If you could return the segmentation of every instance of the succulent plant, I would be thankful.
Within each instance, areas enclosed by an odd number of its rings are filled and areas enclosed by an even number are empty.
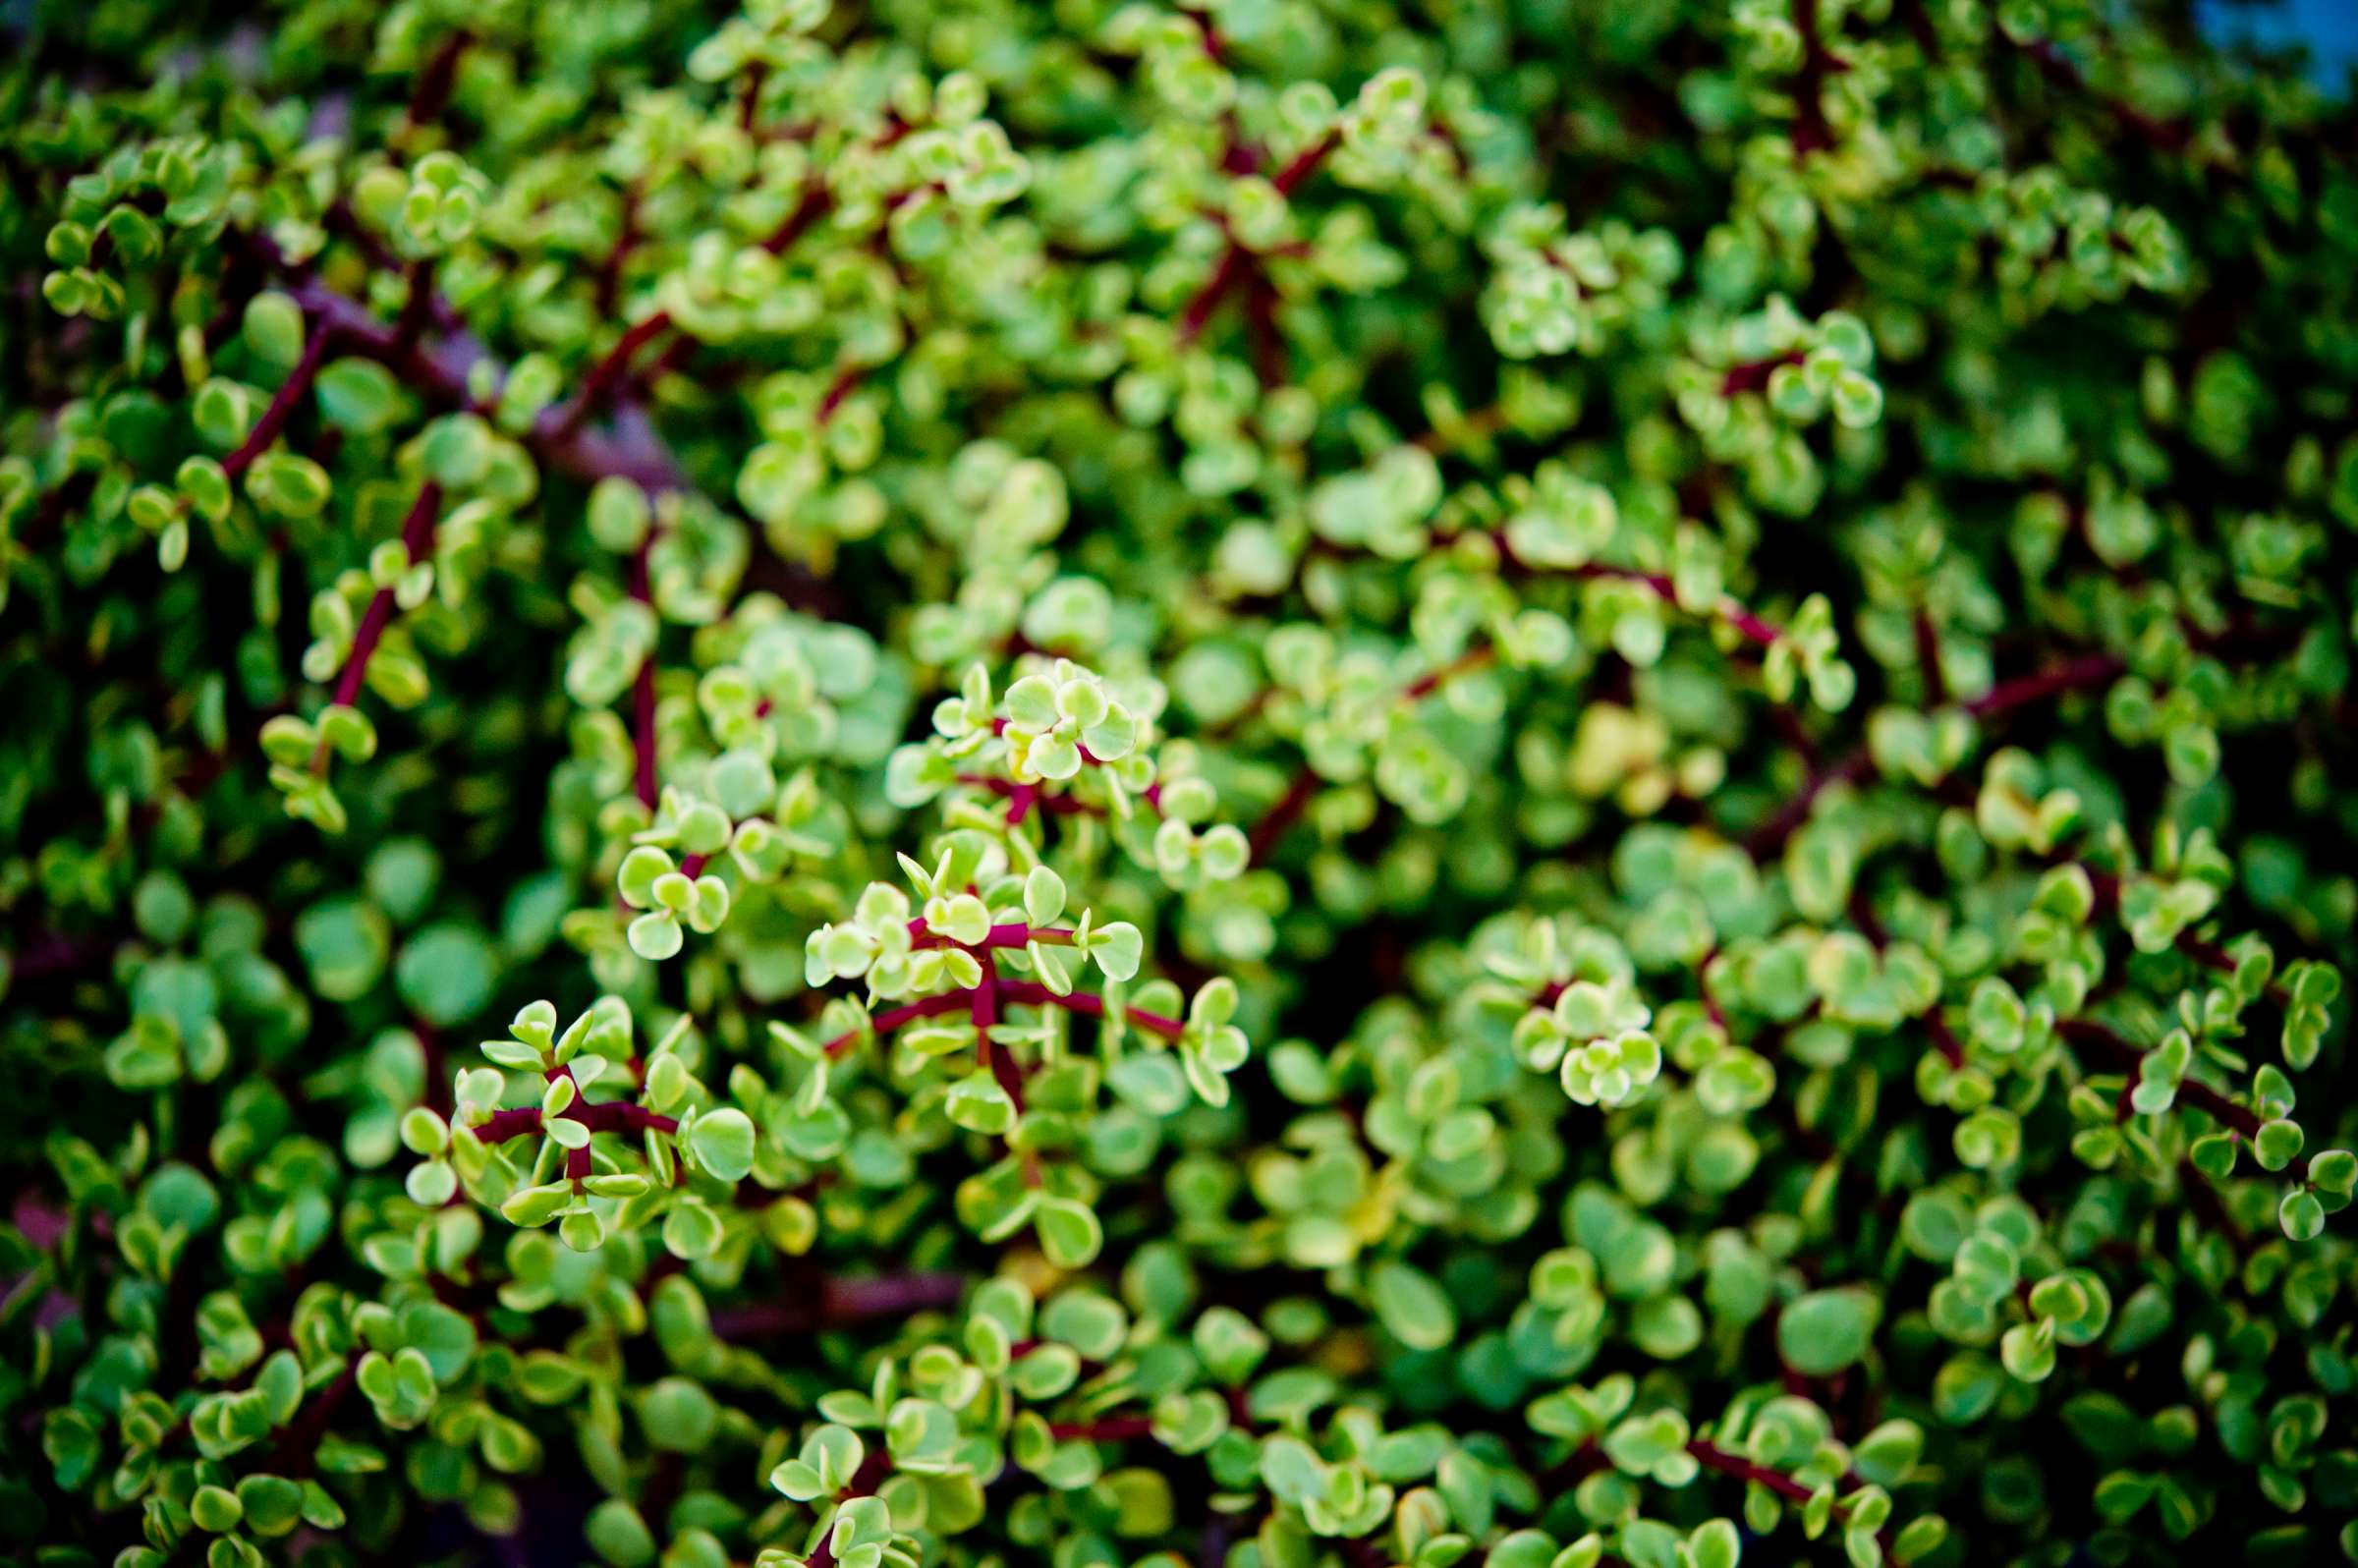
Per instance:
[[[2338,966],[2358,923],[2358,771],[2348,693],[2358,588],[2358,120],[2289,65],[2204,43],[2175,5],[1957,0],[886,2],[35,1],[0,28],[0,1543],[39,1568],[599,1562],[611,1568],[1681,1568],[2358,1560],[2358,1132]]]

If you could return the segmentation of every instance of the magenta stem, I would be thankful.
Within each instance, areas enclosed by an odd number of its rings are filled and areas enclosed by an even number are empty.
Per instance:
[[[1291,196],[1340,144],[1341,138],[1339,130],[1330,130],[1319,140],[1296,154],[1273,179],[1272,184],[1281,196]]]
[[[366,666],[389,621],[394,605],[394,591],[390,587],[377,589],[364,613],[349,659],[337,686],[333,700],[336,705],[352,705],[361,692]],[[406,519],[401,537],[412,565],[430,557],[435,521],[442,493],[437,481],[427,480],[421,487]]]
[[[1102,995],[1079,992],[1060,995],[1036,981],[1001,981],[998,988],[1001,999],[1012,1003],[1059,1007],[1077,1014],[1097,1018],[1107,1016]],[[1174,1040],[1182,1038],[1186,1029],[1179,1021],[1135,1008],[1125,1008],[1122,1016],[1130,1024]]]
[[[1289,782],[1287,789],[1256,824],[1248,836],[1248,861],[1253,866],[1263,865],[1315,796],[1320,781],[1319,775],[1306,764],[1300,768]]]
[[[565,1114],[567,1119],[580,1121],[593,1132],[620,1133],[652,1130],[666,1135],[678,1132],[678,1119],[631,1103],[611,1102],[592,1104],[577,1099]],[[503,1109],[473,1129],[477,1140],[488,1145],[542,1131],[543,1115],[537,1105]],[[570,1069],[560,1069],[556,1076],[569,1076]]]
[[[1294,775],[1286,790],[1248,834],[1248,865],[1262,866],[1308,806],[1321,782],[1318,774],[1306,764]],[[1466,651],[1404,687],[1399,696],[1404,702],[1418,702],[1456,676],[1488,666],[1496,658],[1495,647],[1486,644]]]
[[[2126,672],[2126,661],[2112,654],[2092,654],[2079,657],[2047,671],[2002,682],[1984,695],[1962,704],[1968,713],[1985,717],[2080,689],[2102,685]]]
[[[645,346],[672,326],[668,312],[658,311],[629,328],[588,376],[579,395],[561,418],[556,427],[557,435],[568,435],[578,429],[627,370],[632,361]]]
[[[308,337],[300,359],[243,443],[221,465],[226,476],[235,480],[277,439],[302,396],[308,391],[322,364],[329,335],[329,324],[323,321],[314,326]]]
[[[910,920],[907,927],[914,946],[922,949],[961,946],[974,950],[987,948],[1021,948],[1035,941],[1049,945],[1071,946],[1076,933],[1071,929],[1056,927],[1037,927],[1022,924],[996,924],[989,926],[982,940],[973,944],[960,943],[947,936],[931,931],[923,918]]]
[[[658,799],[658,779],[655,750],[655,721],[654,655],[651,649],[633,679],[634,718],[633,734],[636,768],[636,788],[640,801],[652,812]],[[634,553],[630,589],[631,597],[651,607],[650,555],[653,536],[650,532]]]
[[[821,1048],[828,1057],[840,1056],[867,1033],[885,1034],[917,1019],[964,1010],[968,1004],[964,991],[950,991],[904,1004],[874,1016],[866,1028],[847,1031],[826,1041]]]
[[[1816,798],[1825,789],[1838,782],[1858,782],[1872,770],[1872,758],[1865,750],[1850,755],[1832,767],[1813,774],[1798,794],[1747,838],[1746,847],[1755,859],[1764,859],[1777,852],[1786,840],[1809,816]]]
[[[1092,1422],[1050,1424],[1050,1435],[1059,1441],[1076,1439],[1105,1441],[1118,1441],[1150,1436],[1152,1431],[1152,1418],[1145,1416],[1101,1418]]]
[[[2197,1079],[2188,1078],[2180,1080],[2175,1092],[2177,1100],[2197,1107],[2248,1143],[2255,1142],[2263,1124],[2257,1113]],[[2066,1020],[2056,1026],[2058,1033],[2074,1043],[2098,1047],[2113,1056],[2133,1073],[2147,1052],[2098,1023],[2085,1020]],[[2304,1154],[2295,1156],[2282,1174],[2304,1183],[2309,1180],[2310,1159]]]

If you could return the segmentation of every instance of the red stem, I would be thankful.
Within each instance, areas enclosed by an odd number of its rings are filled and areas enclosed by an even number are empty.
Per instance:
[[[1615,579],[1643,584],[1665,603],[1678,607],[1675,585],[1667,575],[1648,573],[1634,569],[1591,563],[1575,569],[1574,575],[1588,579]],[[1730,597],[1723,596],[1713,611],[1749,641],[1764,647],[1772,646],[1779,638],[1778,630]]]
[[[837,373],[824,392],[815,412],[814,422],[822,428],[835,417],[842,405],[861,384],[866,374],[866,366],[854,364],[846,366]]]
[[[2048,39],[2014,40],[1999,28],[1999,35],[2038,66],[2043,76],[2052,84],[2068,92],[2085,92],[2126,127],[2158,148],[2167,151],[2183,150],[2192,140],[2192,129],[2184,123],[2167,123],[2157,120],[2124,101],[2089,89],[2079,70]]]
[[[438,118],[447,107],[454,85],[459,60],[473,40],[470,32],[462,29],[445,40],[420,74],[407,112],[407,121],[415,127]]]
[[[353,646],[331,700],[331,705],[352,706],[362,692],[365,671],[395,609],[394,588],[382,588],[373,594],[357,629]],[[429,479],[422,486],[405,522],[401,537],[413,564],[430,556],[433,528],[441,492],[438,483]],[[323,735],[315,747],[310,765],[313,775],[325,774],[330,751]]]
[[[638,227],[638,211],[643,182],[635,181],[624,191],[616,239],[597,271],[593,286],[593,306],[601,316],[612,312],[620,296],[622,272],[640,238]]]
[[[628,1133],[651,1129],[666,1135],[678,1132],[678,1119],[627,1102],[590,1103],[578,1098],[565,1114],[565,1119],[579,1121],[595,1133]],[[544,1118],[538,1105],[500,1109],[473,1130],[478,1141],[488,1145],[542,1131]],[[570,1077],[569,1067],[553,1076]]]
[[[395,331],[403,341],[414,343],[421,337],[433,314],[432,307],[436,299],[433,282],[435,266],[434,257],[417,258],[408,268],[409,291],[395,324]]]
[[[2109,653],[2081,656],[2053,669],[2004,682],[1982,696],[1960,705],[1975,717],[1991,716],[2090,686],[2100,685],[2126,671],[2125,661]],[[1832,783],[1863,779],[1872,771],[1872,757],[1862,749],[1849,755],[1833,767],[1813,775],[1801,791],[1747,838],[1747,848],[1757,860],[1778,851],[1785,839],[1807,819],[1817,795]]]
[[[2178,950],[2198,962],[2221,974],[2233,975],[2238,967],[2233,955],[2218,944],[2204,940],[2190,930],[2180,934],[2175,943]],[[2089,878],[2098,911],[2116,910],[2119,902],[2120,882],[2117,875],[2082,860],[2063,863],[2077,865]],[[2280,981],[2271,981],[2265,992],[2281,1006],[2288,1003],[2288,995]]]
[[[1491,663],[1495,657],[1495,647],[1486,644],[1468,650],[1420,678],[1402,690],[1402,700],[1413,703],[1430,695],[1455,676],[1480,669]]]
[[[676,1133],[679,1125],[676,1118],[650,1111],[634,1104],[619,1103],[609,1107],[604,1105],[593,1107],[594,1112],[613,1111],[612,1119],[618,1122],[620,1126],[606,1130],[627,1131],[652,1130],[667,1135]]]
[[[529,1133],[537,1133],[541,1124],[541,1111],[537,1105],[498,1109],[486,1120],[471,1129],[478,1141],[489,1147]]]
[[[1101,994],[1080,992],[1058,995],[1040,983],[1032,981],[1001,981],[998,987],[999,996],[1010,1003],[1056,1006],[1081,1015],[1098,1018],[1105,1017],[1105,1005]],[[1173,1040],[1183,1038],[1185,1026],[1176,1020],[1135,1008],[1125,1008],[1123,1017],[1131,1024]]]
[[[1008,825],[1018,825],[1036,807],[1052,814],[1103,814],[1100,809],[1068,796],[1047,794],[1035,785],[1018,784],[1007,779],[964,772],[956,777],[959,783],[990,790],[1009,801]]]
[[[306,315],[327,331],[344,350],[380,362],[432,406],[480,412],[473,388],[485,368],[493,385],[505,374],[443,300],[429,298],[428,310],[445,328],[439,341],[430,345],[405,340],[399,331],[379,321],[365,305],[321,283],[315,275],[290,261],[267,234],[233,231],[233,240],[257,265],[281,272]],[[590,483],[608,477],[628,478],[651,496],[694,490],[694,485],[646,420],[629,409],[604,427],[564,428],[564,409],[546,409],[520,437],[544,474],[555,473]],[[789,568],[789,583],[803,589],[804,607],[810,608],[817,587],[805,571]],[[823,191],[804,203],[813,211],[824,210]],[[790,239],[784,228],[772,239]]]
[[[1250,253],[1232,242],[1223,253],[1210,276],[1182,311],[1177,332],[1177,342],[1182,349],[1192,344],[1201,334],[1226,294],[1235,286],[1250,264]]]
[[[1902,9],[1906,26],[1921,51],[1929,62],[1937,63],[1943,58],[1943,51],[1926,0],[1902,0]]]
[[[1723,377],[1719,394],[1725,398],[1731,398],[1745,392],[1761,391],[1766,387],[1773,371],[1783,365],[1804,364],[1805,355],[1798,351],[1789,351],[1781,355],[1738,364],[1729,368]]]
[[[1764,859],[1779,850],[1786,839],[1808,818],[1817,796],[1825,789],[1837,782],[1857,782],[1872,770],[1872,757],[1863,750],[1852,754],[1831,768],[1813,774],[1799,793],[1746,838],[1746,847],[1755,860]]]
[[[1759,1464],[1719,1448],[1705,1438],[1689,1441],[1687,1448],[1690,1455],[1707,1468],[1752,1483],[1759,1484],[1793,1501],[1806,1503],[1813,1494],[1813,1489],[1786,1474]]]
[[[977,955],[982,971],[982,980],[968,991],[970,1021],[977,1032],[984,1052],[988,1051],[987,1031],[996,1026],[997,978],[995,961],[988,951]]]
[[[641,802],[651,812],[657,806],[658,786],[654,745],[655,697],[652,656],[640,666],[634,681],[634,742],[636,756],[636,792]]]
[[[1207,12],[1190,7],[1180,7],[1180,13],[1196,24],[1202,35],[1203,48],[1207,56],[1215,63],[1225,63],[1225,44],[1212,18]]]
[[[672,326],[668,313],[659,310],[629,328],[587,377],[580,393],[558,420],[555,432],[560,437],[577,431],[625,372],[640,351],[649,342]]]
[[[636,764],[636,788],[640,801],[651,812],[657,807],[658,783],[655,750],[655,721],[654,653],[650,650],[634,677],[634,723],[633,734]],[[630,590],[632,598],[652,607],[649,559],[652,533],[641,543],[634,555]]]
[[[476,409],[471,382],[477,365],[486,359],[480,344],[461,331],[446,331],[443,341],[432,347],[405,340],[397,329],[377,320],[365,306],[328,287],[291,263],[265,234],[244,234],[239,239],[254,255],[290,276],[291,290],[308,315],[348,350],[383,364],[431,404],[448,409]],[[642,429],[613,433],[584,429],[562,430],[563,412],[549,409],[522,438],[542,468],[590,482],[607,476],[629,477],[652,494],[690,488],[685,476],[667,452]],[[437,300],[428,302],[438,320],[448,307]]]
[[[2232,976],[2239,967],[2233,956],[2223,947],[2196,936],[2192,931],[2181,932],[2175,943],[2177,949],[2197,962],[2220,974]],[[2266,987],[2266,994],[2280,1005],[2289,1005],[2289,994],[2280,982],[2272,980]],[[2117,885],[2115,881],[2112,897],[2117,898]]]
[[[978,953],[983,974],[982,981],[969,993],[971,1022],[976,1031],[979,1058],[1010,1100],[1018,1117],[1025,1111],[1025,1099],[1022,1074],[1010,1053],[995,1049],[989,1032],[998,1022],[997,1003],[1000,983],[994,960],[988,950]]]
[[[1747,640],[1764,647],[1771,646],[1777,642],[1780,635],[1776,629],[1732,599],[1722,598],[1717,612]]]
[[[1246,315],[1252,343],[1257,377],[1263,388],[1283,386],[1288,381],[1289,364],[1285,341],[1276,317],[1278,294],[1265,268],[1257,267],[1246,292]]]
[[[341,1373],[306,1402],[297,1419],[282,1429],[269,1457],[268,1470],[300,1480],[308,1479],[314,1468],[317,1452],[334,1415],[355,1384],[362,1351],[352,1351]]]
[[[993,1047],[985,1035],[979,1035],[979,1039],[995,1081],[1012,1102],[1018,1115],[1022,1115],[1026,1107],[1022,1065],[1015,1061],[1011,1052]]]
[[[756,130],[760,93],[766,80],[767,66],[757,61],[749,71],[740,95],[739,110],[739,127],[750,135]]]
[[[1272,183],[1279,195],[1290,196],[1341,143],[1340,130],[1332,130],[1295,155],[1275,176]]]
[[[823,1328],[845,1326],[869,1319],[956,1307],[962,1298],[967,1278],[958,1274],[919,1272],[847,1279],[827,1278],[820,1282],[815,1300],[777,1301],[714,1310],[709,1323],[714,1337],[732,1344],[790,1335],[807,1335]],[[870,1461],[883,1457],[871,1452]]]
[[[1962,1067],[1965,1062],[1965,1053],[1952,1029],[1937,1007],[1925,1016],[1936,1046],[1951,1068]]]
[[[2092,654],[2078,657],[2052,669],[2000,683],[1989,692],[1962,704],[1967,712],[1977,717],[1987,716],[2086,687],[2102,685],[2126,672],[2126,660],[2108,654]]]
[[[1920,607],[1915,615],[1913,625],[1919,667],[1926,685],[1928,703],[1936,707],[1943,705],[1946,700],[1945,685],[1940,665],[1940,651],[1937,632],[1928,612]]]
[[[821,1048],[829,1058],[842,1055],[867,1033],[885,1034],[917,1019],[958,1011],[968,1006],[964,991],[949,991],[901,1005],[873,1016],[867,1030],[854,1029],[827,1040]]]
[[[1848,66],[1828,53],[1821,37],[1818,0],[1794,0],[1793,23],[1803,41],[1804,58],[1795,82],[1795,123],[1791,141],[1797,153],[1823,149],[1830,145],[1832,139],[1824,111],[1824,82],[1828,70],[1847,70]]]
[[[0,959],[11,961],[12,975],[20,980],[70,973],[113,956],[118,946],[115,940],[76,938],[57,932],[35,934],[23,946],[13,951],[0,949]]]
[[[2180,1081],[2175,1091],[2177,1100],[2197,1107],[2248,1143],[2255,1142],[2263,1123],[2257,1113],[2208,1085],[2190,1077]],[[2133,1075],[2147,1052],[2100,1024],[2085,1020],[2067,1020],[2056,1025],[2058,1033],[2071,1041],[2101,1048],[2120,1060]],[[2281,1174],[2305,1183],[2309,1180],[2310,1163],[2307,1154],[2296,1155]]]
[[[1294,775],[1286,790],[1248,834],[1248,864],[1263,865],[1314,797],[1321,780],[1307,764]],[[1432,694],[1452,677],[1484,667],[1495,659],[1495,648],[1488,644],[1470,649],[1409,684],[1400,692],[1402,701],[1413,703]]]
[[[1146,1416],[1100,1418],[1092,1422],[1050,1424],[1050,1435],[1058,1441],[1077,1439],[1103,1441],[1118,1441],[1150,1436],[1152,1430],[1152,1418]]]
[[[329,323],[322,321],[312,327],[297,364],[242,445],[221,463],[226,476],[233,480],[244,473],[279,435],[300,399],[309,389],[322,364],[329,335]]]
[[[907,927],[914,946],[921,949],[960,946],[973,950],[986,948],[1021,948],[1035,941],[1048,945],[1071,946],[1075,933],[1071,928],[1031,926],[1023,924],[996,924],[989,926],[983,938],[977,943],[962,943],[930,930],[922,917],[910,920]]]
[[[1749,1483],[1760,1484],[1797,1504],[1806,1504],[1814,1494],[1814,1489],[1790,1476],[1720,1448],[1707,1439],[1697,1438],[1687,1443],[1687,1452],[1705,1467]],[[1888,1555],[1890,1544],[1887,1531],[1878,1530],[1877,1536]]]
[[[1293,776],[1286,790],[1256,824],[1248,836],[1248,865],[1257,866],[1264,863],[1288,830],[1304,812],[1319,786],[1319,776],[1306,764]]]
[[[956,1273],[920,1273],[827,1280],[822,1292],[822,1310],[828,1322],[850,1322],[879,1316],[953,1308],[962,1300],[967,1278]]]
[[[824,185],[814,179],[806,188],[797,205],[778,228],[760,242],[761,248],[773,254],[781,253],[830,210],[833,198]]]
[[[379,588],[365,610],[352,651],[333,698],[336,705],[351,705],[360,694],[366,666],[389,620],[395,597],[392,588]],[[435,522],[441,496],[439,483],[429,479],[422,485],[404,524],[401,538],[412,565],[430,558]]]

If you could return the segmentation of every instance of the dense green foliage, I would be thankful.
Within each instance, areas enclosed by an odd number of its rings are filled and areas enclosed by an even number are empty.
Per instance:
[[[288,0],[247,13],[143,0],[39,0],[0,89],[0,1543],[44,1566],[602,1561],[614,1568],[1684,1568],[2358,1560],[2358,1127],[2336,960],[2358,924],[2358,755],[2348,682],[2358,561],[2358,120],[2282,68],[2210,53],[2168,0],[755,0],[736,16],[682,0]]]

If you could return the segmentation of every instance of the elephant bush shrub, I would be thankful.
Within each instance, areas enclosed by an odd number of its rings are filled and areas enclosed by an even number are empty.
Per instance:
[[[38,1568],[602,1563],[612,1568],[1867,1568],[2358,1560],[2358,1126],[2338,965],[2358,923],[2358,115],[2288,62],[2216,49],[2169,0],[750,0],[739,13],[684,0],[32,0],[0,18],[0,1542]]]

